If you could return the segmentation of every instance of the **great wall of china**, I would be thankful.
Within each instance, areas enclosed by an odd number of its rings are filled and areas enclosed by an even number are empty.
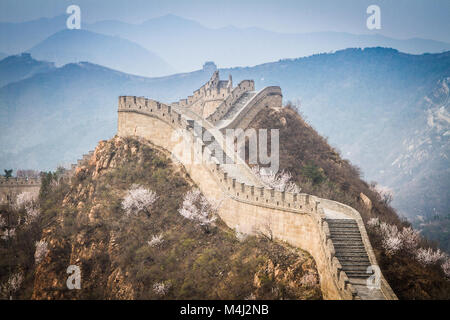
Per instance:
[[[307,251],[314,257],[320,276],[321,288],[325,299],[398,299],[380,271],[362,219],[359,212],[348,206],[337,202],[302,193],[281,192],[268,187],[255,175],[236,151],[225,146],[223,133],[226,128],[241,128],[245,130],[251,121],[261,109],[267,107],[280,107],[282,103],[281,89],[277,87],[268,87],[256,92],[252,80],[244,80],[233,90],[231,76],[228,81],[220,81],[217,70],[209,82],[196,91],[194,95],[175,103],[167,104],[141,97],[123,96],[119,98],[118,119],[118,135],[123,137],[135,136],[144,138],[172,153],[183,165],[201,190],[208,198],[220,200],[219,214],[228,226],[241,232],[251,234],[269,229],[274,238],[281,240]],[[183,144],[190,143],[189,148],[203,159],[200,163],[187,158],[180,153],[179,131],[189,135],[189,139],[183,138]],[[219,160],[216,153],[217,145],[223,146],[222,152],[225,156],[235,160],[235,164],[229,165]],[[378,281],[378,285],[371,287],[367,285],[367,278],[373,278]],[[213,138],[205,142],[206,134]],[[215,148],[211,148],[212,141],[216,143]]]
[[[118,135],[123,137],[132,136],[142,137],[167,150],[181,163],[204,194],[210,199],[220,200],[219,215],[229,227],[248,234],[270,231],[273,237],[305,250],[313,256],[317,264],[322,292],[325,299],[384,299],[393,300],[398,299],[380,271],[362,219],[358,211],[344,204],[302,193],[281,192],[270,188],[257,177],[235,150],[226,146],[223,133],[226,129],[247,128],[251,121],[262,108],[282,106],[282,96],[280,87],[267,87],[255,92],[253,80],[245,80],[233,89],[231,77],[226,81],[220,81],[217,70],[208,82],[186,99],[170,104],[166,104],[142,97],[128,96],[119,97],[118,120]],[[17,195],[25,191],[39,193],[40,179],[0,178],[0,203],[4,201],[13,202]],[[185,158],[179,147],[181,143],[189,143],[193,154],[201,155],[202,161],[198,162]],[[234,160],[234,164],[226,164],[218,159],[217,145],[222,146],[223,155]],[[68,175],[94,155],[92,150],[69,169]],[[377,279],[376,287],[367,287],[368,277]],[[190,137],[180,137],[180,130]],[[205,132],[212,138],[205,142]],[[212,148],[213,141],[216,145]]]

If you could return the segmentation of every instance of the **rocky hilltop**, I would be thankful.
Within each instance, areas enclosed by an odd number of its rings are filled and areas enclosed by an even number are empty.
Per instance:
[[[45,245],[39,254],[33,248],[29,250],[26,261],[16,261],[15,271],[20,273],[27,269],[26,279],[14,295],[15,298],[51,299],[279,299],[321,299],[319,279],[314,260],[305,252],[263,236],[246,236],[229,228],[218,218],[207,227],[180,214],[180,208],[185,207],[186,194],[195,190],[195,186],[183,167],[171,160],[167,153],[147,141],[116,137],[108,141],[100,142],[91,158],[77,167],[70,180],[53,175],[43,182],[40,197],[40,218],[29,225],[19,227],[22,236],[29,235]],[[141,210],[126,211],[122,202],[133,189],[155,192],[155,202]],[[81,290],[68,290],[66,284],[68,276],[66,272],[69,265],[81,266]],[[20,243],[13,242],[17,250]],[[20,250],[24,256],[26,249]]]

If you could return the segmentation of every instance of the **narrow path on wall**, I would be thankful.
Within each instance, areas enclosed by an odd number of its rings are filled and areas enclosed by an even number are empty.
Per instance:
[[[228,111],[216,125],[216,126],[221,128],[224,127],[229,124],[236,114],[240,112],[245,106],[257,93],[256,91],[250,91],[243,93],[236,101]]]

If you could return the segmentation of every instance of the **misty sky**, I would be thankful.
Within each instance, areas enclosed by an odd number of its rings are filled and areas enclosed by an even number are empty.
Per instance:
[[[31,20],[43,17],[51,17],[64,14],[67,6],[71,4],[80,5],[82,13],[82,21],[89,22],[112,19],[136,23],[155,17],[170,13],[195,20],[209,27],[220,27],[232,25],[239,27],[250,27],[255,26],[275,31],[295,33],[322,31],[340,31],[360,34],[375,32],[395,38],[406,38],[419,37],[450,42],[450,0],[316,0],[312,1],[296,0],[229,0],[223,1],[209,0],[49,0],[0,0],[0,22],[15,22]],[[371,31],[366,28],[366,8],[372,4],[381,6],[382,30]]]

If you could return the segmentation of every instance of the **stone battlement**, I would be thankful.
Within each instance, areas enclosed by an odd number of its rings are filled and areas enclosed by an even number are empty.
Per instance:
[[[40,178],[16,178],[12,177],[7,179],[4,177],[0,177],[0,203],[14,203],[18,195],[23,192],[30,192],[36,195],[39,193],[41,182]]]
[[[2,176],[1,178],[0,176],[0,186],[22,186],[27,185],[31,186],[38,185],[41,183],[40,178],[18,178],[12,177],[8,178],[8,179]]]
[[[186,106],[178,104],[169,105],[141,97],[125,96],[119,97],[118,136],[138,136],[148,139],[153,143],[170,151],[175,158],[180,161],[205,195],[210,199],[221,200],[219,214],[227,225],[244,233],[253,234],[269,227],[274,237],[306,250],[314,257],[319,271],[322,290],[326,298],[335,299],[356,299],[367,298],[354,287],[337,256],[324,210],[335,210],[348,219],[355,221],[363,241],[363,245],[372,266],[378,266],[360,215],[356,210],[333,201],[302,193],[281,192],[268,187],[255,176],[245,162],[232,150],[226,149],[220,128],[228,127],[244,129],[262,108],[272,106],[281,106],[281,90],[278,86],[265,88],[257,93],[249,94],[254,88],[251,81],[241,88],[237,87],[231,90],[229,84],[230,94],[221,102],[213,113],[207,117]],[[177,152],[180,142],[173,138],[180,129],[190,135],[189,144],[194,153],[202,155],[200,164],[181,158]],[[236,161],[232,168],[218,160],[202,137],[206,131],[222,146],[225,155]],[[377,292],[385,299],[397,299],[381,274],[381,286]],[[217,72],[209,82],[198,91],[197,97],[201,98],[204,92],[220,85]],[[201,128],[200,133],[194,128]],[[231,112],[232,116],[226,117]]]
[[[222,111],[231,106],[231,104],[245,92],[254,90],[254,80],[244,80],[239,83],[237,87],[233,88],[233,84],[231,74],[227,80],[220,80],[219,71],[216,70],[209,81],[205,85],[194,91],[193,95],[187,97],[171,104],[171,105],[183,108],[188,108],[204,118],[208,117],[215,112],[219,107]]]

